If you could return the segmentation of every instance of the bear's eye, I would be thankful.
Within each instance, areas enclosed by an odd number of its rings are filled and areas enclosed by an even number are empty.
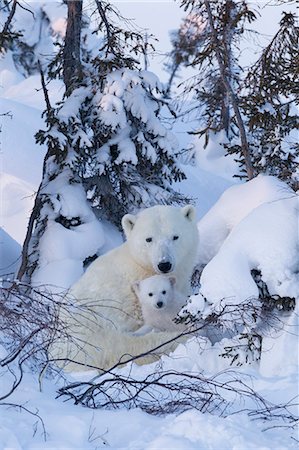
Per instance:
[[[147,294],[151,297],[152,295],[153,297],[153,293],[151,292]]]
[[[166,295],[166,290],[163,290],[162,293],[164,295]]]
[[[147,239],[146,237],[146,242],[152,242],[153,238],[152,240],[152,237],[148,237]]]
[[[178,240],[179,238],[179,236],[178,235],[174,235],[173,238],[173,240]]]

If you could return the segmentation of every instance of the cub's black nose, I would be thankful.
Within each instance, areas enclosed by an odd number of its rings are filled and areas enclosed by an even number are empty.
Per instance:
[[[163,302],[162,301],[158,301],[156,305],[157,305],[158,308],[162,308],[163,306]]]
[[[168,262],[161,262],[158,264],[158,268],[160,271],[160,272],[164,273],[168,273],[172,268],[172,267],[171,263],[167,261]]]

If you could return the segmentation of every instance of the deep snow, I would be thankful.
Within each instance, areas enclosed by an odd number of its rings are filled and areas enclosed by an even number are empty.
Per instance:
[[[289,428],[283,426],[263,431],[270,426],[267,422],[251,420],[245,411],[226,417],[190,410],[177,415],[171,414],[162,417],[150,416],[139,409],[109,411],[84,408],[55,398],[63,380],[43,379],[41,392],[37,375],[28,369],[18,390],[5,401],[22,406],[31,412],[9,405],[0,405],[0,448],[4,450],[83,449],[95,449],[109,447],[113,449],[142,450],[192,449],[201,450],[288,450],[297,447],[298,434]],[[215,302],[225,293],[230,296],[255,294],[256,290],[248,271],[253,265],[263,270],[273,292],[298,296],[298,220],[298,199],[275,180],[262,178],[240,187],[232,177],[233,163],[215,156],[215,147],[210,147],[205,155],[197,153],[196,160],[201,166],[184,166],[188,179],[176,187],[195,199],[199,221],[198,228],[202,244],[198,262],[207,265],[203,277],[203,293]],[[39,85],[39,77],[33,76],[26,79],[16,73],[9,58],[5,62],[5,71],[1,79],[2,89],[1,112],[10,112],[12,116],[2,116],[1,207],[0,266],[4,273],[11,272],[20,253],[33,200],[40,180],[45,149],[35,144],[33,135],[42,125],[41,112],[44,108],[41,92],[36,90]],[[285,328],[276,334],[272,333],[263,340],[263,350],[261,362],[235,369],[240,376],[246,376],[247,383],[273,403],[298,403],[298,309],[288,316]],[[205,376],[212,376],[229,368],[229,361],[218,356],[223,349],[223,342],[213,345],[206,339],[197,340],[193,338],[186,344],[181,344],[170,357],[164,357],[162,362],[164,369],[199,372],[204,371]],[[100,241],[102,252],[120,243],[120,234],[103,223],[106,242]],[[138,378],[156,370],[156,366],[133,366],[123,370]],[[6,392],[13,376],[7,372],[1,372],[0,395]],[[51,86],[53,102],[61,97],[63,90],[60,82]],[[55,273],[65,270],[65,260],[55,261],[49,255],[50,263],[55,266]],[[95,373],[69,374],[68,381],[94,377]],[[80,276],[75,258],[71,258],[69,267],[76,265],[76,273],[70,268],[71,276]],[[197,296],[198,305],[190,303],[190,307],[204,309],[202,298]],[[54,17],[58,31],[63,28],[63,23]],[[289,406],[293,413],[298,412],[298,406]],[[5,356],[5,350],[0,347],[0,357]],[[60,235],[54,230],[53,241]],[[39,418],[31,413],[37,413],[43,421],[44,428]],[[224,196],[216,203],[225,190]],[[215,275],[219,277],[215,284]],[[76,250],[83,250],[81,245]]]

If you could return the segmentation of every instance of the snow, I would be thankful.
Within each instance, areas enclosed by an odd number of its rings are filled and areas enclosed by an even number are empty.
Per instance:
[[[72,94],[69,98],[67,98],[62,107],[58,113],[58,119],[62,121],[63,122],[67,123],[70,118],[72,118],[76,119],[77,117],[78,112],[81,105],[86,99],[88,96],[89,91],[88,88],[84,87],[78,87]]]
[[[283,428],[275,428],[263,431],[269,424],[250,420],[245,411],[226,417],[221,417],[194,410],[190,410],[177,415],[171,414],[161,417],[149,415],[139,409],[110,411],[104,410],[94,410],[74,405],[70,402],[64,402],[62,398],[54,399],[59,385],[55,385],[54,381],[45,379],[42,384],[42,390],[39,391],[36,379],[27,372],[24,376],[24,387],[11,397],[9,402],[21,404],[33,412],[38,412],[44,423],[46,436],[39,420],[25,411],[9,406],[0,406],[0,444],[2,449],[39,449],[90,449],[108,447],[115,449],[178,449],[215,450],[224,449],[231,450],[268,449],[290,450],[297,447],[296,441],[288,439],[288,430]],[[260,395],[270,394],[278,401],[296,394],[293,377],[284,375],[269,379],[261,377],[252,381]],[[187,369],[192,357],[193,370],[200,370],[200,359],[194,353],[194,345],[188,345],[185,349],[185,361],[179,351],[170,357],[168,363],[172,366],[176,363],[182,371]],[[212,355],[207,351],[206,356],[201,356],[203,364],[207,356],[209,363],[218,359],[215,351]],[[132,366],[132,371],[136,370],[136,377],[149,369]],[[206,374],[211,368],[208,363]],[[68,380],[77,381],[75,377]]]
[[[36,376],[28,371],[25,376],[20,388],[9,398],[9,402],[23,405],[32,412],[37,412],[44,422],[46,436],[39,420],[24,410],[7,406],[0,406],[0,448],[24,449],[90,449],[108,447],[119,449],[197,449],[227,450],[269,449],[290,450],[296,447],[296,441],[289,439],[292,433],[287,429],[275,428],[264,431],[269,425],[261,421],[251,421],[245,411],[224,417],[201,412],[193,409],[177,414],[169,414],[162,417],[151,416],[139,409],[110,411],[102,410],[90,410],[56,398],[56,392],[63,380],[59,380],[44,379],[42,385],[42,392],[38,391],[38,382]],[[263,340],[264,351],[259,367],[246,365],[238,370],[239,376],[252,376],[246,381],[273,403],[287,402],[297,395],[297,355],[295,351],[289,352],[290,348],[296,349],[298,334],[297,315],[291,313],[286,330],[280,331],[279,336],[272,335]],[[163,357],[162,363],[165,370],[190,371],[198,374],[204,370],[205,376],[214,376],[222,371],[226,378],[225,371],[230,368],[229,361],[219,357],[225,342],[220,342],[213,345],[206,339],[192,338],[185,344],[181,344],[170,357]],[[293,203],[295,199],[291,197],[285,200],[266,202],[237,216],[230,237],[242,222],[251,217],[252,213],[258,214],[259,209],[266,207],[266,218],[269,213],[268,209],[278,212],[285,211],[289,215],[288,205]],[[125,374],[129,371],[131,376],[138,378],[143,377],[157,369],[155,365],[138,367],[134,363],[131,367],[123,369]],[[72,261],[53,261],[56,285],[59,281],[58,273],[68,271],[73,272]],[[227,191],[228,206],[239,198],[240,192],[246,186],[238,185]],[[205,172],[201,172],[202,185],[194,189],[200,198],[202,193],[208,194],[202,179]],[[272,188],[272,195],[277,195],[274,188],[281,185],[271,178]],[[70,382],[80,379],[78,374],[71,374],[67,377]],[[202,297],[198,296],[201,309],[205,308]],[[7,386],[9,376],[5,374],[3,388]],[[95,374],[87,373],[80,376],[89,379]],[[215,180],[219,195],[221,180]],[[229,264],[225,261],[221,267],[221,271]],[[253,181],[252,188],[260,192]],[[251,197],[250,189],[247,185],[249,199]],[[267,180],[259,180],[260,185]],[[268,198],[272,198],[269,189]],[[209,177],[205,176],[207,185]],[[58,238],[60,233],[54,232]],[[217,196],[216,188],[213,195]],[[244,404],[240,409],[246,409]]]
[[[200,242],[198,263],[205,266],[201,280],[201,291],[214,305],[225,296],[239,301],[258,292],[250,273],[251,268],[258,268],[272,293],[299,297],[298,266],[298,197],[283,184],[273,177],[260,176],[245,184],[231,178],[236,164],[223,156],[223,150],[212,137],[207,148],[202,150],[202,143],[197,144],[195,166],[183,166],[188,179],[174,186],[191,197],[196,204]],[[64,383],[61,377],[42,379],[40,390],[38,375],[26,367],[22,383],[9,398],[0,403],[0,448],[4,450],[50,450],[110,448],[132,450],[187,449],[206,450],[289,450],[297,448],[296,432],[280,422],[276,428],[264,420],[251,420],[246,411],[250,405],[247,400],[241,405],[233,403],[234,414],[221,416],[192,409],[176,414],[167,414],[161,417],[149,415],[138,408],[113,410],[91,409],[76,405],[56,397],[58,388]],[[25,78],[16,71],[9,54],[5,59],[1,76],[1,113],[10,112],[12,117],[2,115],[1,195],[0,264],[1,274],[16,270],[29,216],[41,177],[45,148],[35,145],[34,134],[44,125],[41,115],[44,105],[39,76],[33,75]],[[50,193],[55,203],[55,194],[60,193],[60,200],[56,202],[56,212],[68,217],[80,216],[85,222],[75,228],[66,229],[53,219],[41,244],[44,266],[35,279],[36,283],[46,283],[66,288],[82,273],[82,258],[96,252],[103,253],[122,242],[121,235],[111,224],[97,221],[90,209],[79,209],[79,200],[83,193],[80,186],[67,184],[59,176]],[[283,328],[263,337],[261,361],[233,368],[237,375],[273,404],[291,403],[289,409],[296,415],[298,390],[298,303],[296,309],[286,316]],[[129,365],[118,372],[139,379],[160,370],[184,371],[214,377],[220,373],[225,384],[230,382],[230,361],[219,356],[228,340],[212,343],[206,337],[190,339],[156,364],[144,366]],[[44,2],[44,8],[51,20],[51,27],[63,36],[65,26],[63,15],[49,2]],[[120,114],[114,99],[123,97],[124,87],[115,73],[115,80],[110,86],[108,95],[113,96],[114,114]],[[141,78],[130,78],[138,92],[138,83],[145,82],[153,89],[158,88],[156,76],[143,71]],[[188,308],[193,313],[204,312],[208,305],[201,294],[193,296]],[[148,127],[156,131],[158,124],[154,117],[148,119],[146,104],[131,104],[144,120],[148,120]],[[0,399],[14,380],[12,374],[1,368]],[[61,82],[53,82],[49,87],[53,104],[61,98],[63,91]],[[67,381],[89,380],[98,374],[89,372],[84,374],[68,374]],[[29,16],[28,39],[36,39],[37,26]],[[143,151],[154,160],[156,156],[154,150],[145,145]],[[135,151],[132,147],[128,155],[123,154],[120,161],[132,160]],[[3,403],[20,405],[43,419],[45,430],[38,417],[21,408]],[[68,118],[74,111],[74,104],[62,112]],[[6,350],[0,346],[0,358],[6,356]],[[85,95],[76,98],[77,106]],[[165,135],[165,144],[172,137]],[[137,139],[142,143],[142,132]]]
[[[21,254],[21,246],[10,236],[0,227],[0,276],[6,277],[10,274],[13,275],[16,271],[18,267],[20,252]]]
[[[239,174],[239,168],[234,156],[235,155],[226,155],[226,150],[222,144],[227,143],[227,139],[224,132],[210,133],[207,145],[205,145],[205,136],[195,139],[194,145],[194,149],[196,165],[207,171],[223,177],[229,180],[235,175]]]
[[[225,191],[221,197],[201,220],[198,225],[200,239],[203,244],[200,248],[198,264],[207,264],[211,259],[219,250],[224,241],[235,226],[239,223],[252,211],[261,204],[295,196],[294,192],[288,188],[286,184],[270,176],[259,175],[248,183],[233,186]]]
[[[154,116],[148,103],[148,99],[144,95],[144,91],[141,84],[145,82],[145,87],[152,89],[160,86],[157,78],[149,72],[143,71],[138,76],[136,72],[128,70],[124,71],[119,70],[114,72],[107,77],[107,84],[102,97],[99,102],[100,108],[99,116],[106,125],[112,126],[112,130],[118,127],[123,128],[126,124],[125,115],[125,109],[131,112],[133,116],[139,119],[145,124],[149,123],[153,124]],[[153,127],[150,129],[156,134],[161,133],[161,130]],[[157,124],[160,123],[157,119]],[[160,129],[163,129],[160,124]]]
[[[69,181],[71,174],[66,170],[57,176],[55,180],[43,187],[42,193],[47,195],[52,201],[55,216],[51,217],[52,212],[49,208],[49,216],[46,230],[40,239],[39,249],[40,255],[40,264],[33,277],[33,282],[38,285],[49,284],[60,288],[68,289],[83,273],[83,261],[88,257],[92,256],[98,252],[104,244],[105,240],[101,223],[97,220],[91,209],[84,200],[85,198],[85,192],[82,186],[77,183],[70,183]],[[56,220],[60,215],[66,219],[79,218],[81,223],[67,228]]]
[[[235,226],[214,257],[204,268],[201,279],[202,286],[201,291],[204,296],[212,302],[219,301],[225,297],[234,298],[238,302],[258,295],[257,287],[251,276],[250,271],[256,269],[262,272],[262,279],[267,284],[270,294],[297,298],[299,294],[298,256],[299,252],[298,241],[299,220],[298,222],[299,199],[295,194],[293,197],[274,201],[260,205],[251,212]],[[220,247],[218,238],[215,246]],[[220,235],[225,234],[220,231]]]
[[[284,325],[283,329],[277,332],[273,332],[270,336],[266,336],[263,340],[262,347],[262,356],[260,366],[260,372],[263,377],[274,377],[278,375],[282,377],[287,376],[291,377],[298,372],[298,339],[299,331],[298,308],[298,303],[296,310],[293,315],[292,313]],[[284,355],[288,355],[287,359]]]
[[[2,171],[8,174],[12,175],[37,187],[41,179],[42,171],[42,165],[45,152],[44,148],[35,144],[34,134],[43,126],[43,122],[41,118],[41,112],[35,108],[30,107],[22,103],[2,98],[0,105],[0,115],[7,112],[11,115],[1,117],[2,126],[1,141],[2,145],[1,164]],[[30,83],[30,89],[27,97],[33,97],[32,84]],[[20,92],[24,92],[21,86]]]
[[[5,231],[10,234],[12,238],[22,245],[24,240],[28,222],[34,201],[34,187],[28,183],[24,179],[21,179],[4,172],[0,174],[0,196],[1,200],[0,219],[0,224]]]

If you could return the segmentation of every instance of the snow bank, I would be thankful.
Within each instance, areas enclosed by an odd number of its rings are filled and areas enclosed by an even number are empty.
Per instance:
[[[44,96],[41,84],[41,79],[40,75],[33,75],[25,79],[20,79],[17,81],[14,77],[15,72],[5,72],[5,89],[2,90],[2,97],[8,101],[13,101],[20,102],[24,105],[43,111],[46,108]],[[53,80],[50,82],[51,88],[51,104],[54,106],[59,101],[61,101],[65,89],[61,80]],[[2,72],[1,74],[1,81],[2,79]]]
[[[297,441],[290,438],[293,431],[283,426],[263,431],[270,424],[252,420],[243,412],[225,418],[192,410],[181,414],[162,417],[149,416],[140,410],[93,410],[56,399],[57,386],[53,380],[44,379],[40,393],[37,377],[28,370],[16,392],[6,400],[12,404],[23,405],[34,413],[38,412],[44,422],[45,431],[38,417],[18,408],[0,405],[0,448],[18,450],[80,449],[92,450],[105,447],[130,450],[183,449],[210,450],[284,450],[297,449]],[[196,199],[199,218],[206,214],[199,224],[201,243],[200,263],[206,264],[214,258],[231,234],[230,241],[224,247],[228,256],[232,252],[245,270],[245,282],[250,281],[244,260],[259,258],[269,281],[273,276],[272,269],[284,279],[282,285],[273,284],[273,291],[294,286],[294,268],[284,274],[280,264],[280,246],[291,241],[287,235],[292,227],[287,219],[288,213],[292,223],[296,208],[292,201],[282,202],[276,211],[267,206],[261,212],[269,227],[262,227],[267,236],[276,220],[270,220],[274,213],[284,215],[269,235],[272,241],[278,239],[271,254],[275,261],[271,263],[255,244],[254,236],[248,235],[250,220],[266,253],[258,212],[242,225],[243,220],[263,203],[282,199],[286,194],[286,186],[269,177],[259,177],[251,182],[228,189],[216,205],[212,207],[224,190],[232,184],[231,175],[236,172],[236,163],[223,155],[223,150],[213,138],[204,151],[198,143],[197,167],[185,167],[189,179],[179,184],[179,189]],[[32,195],[41,179],[42,164],[45,149],[35,145],[34,133],[45,126],[40,116],[45,103],[40,89],[39,76],[34,75],[26,79],[15,70],[11,55],[7,55],[1,73],[1,113],[10,111],[13,117],[2,116],[3,173],[1,180],[2,193],[1,224],[17,242],[22,243],[33,202]],[[250,374],[256,390],[274,403],[286,402],[298,395],[298,310],[289,316],[284,332],[263,338],[263,350],[259,371],[247,366],[238,369],[239,375]],[[85,242],[80,240],[80,228],[67,230],[53,220],[50,229],[49,241],[44,243],[45,266],[42,276],[48,282],[55,281],[55,285],[71,282],[71,276],[80,276],[83,267],[76,257],[83,257]],[[163,359],[164,369],[204,371],[205,376],[227,369],[229,362],[219,357],[221,343],[213,345],[207,340],[191,339],[184,345],[180,345],[172,355]],[[46,2],[43,7],[49,17],[53,31],[63,34],[66,21],[60,11],[66,9],[65,5],[53,6],[53,2]],[[4,232],[0,238],[6,247],[0,249],[1,256],[7,263],[18,254],[19,246]],[[37,37],[39,29],[30,13],[20,10],[27,18],[21,21],[29,39]],[[120,234],[104,223],[104,233],[108,240],[101,251],[120,243]],[[91,216],[86,226],[91,228],[95,248],[88,248],[88,253],[103,244],[101,229],[96,230]],[[1,372],[0,396],[11,386],[12,374]],[[210,273],[211,277],[222,271],[230,278],[226,271],[228,263],[225,254]],[[63,93],[60,82],[50,84],[52,105]],[[144,375],[156,370],[155,366],[133,366],[125,370]],[[294,247],[289,254],[283,251],[284,258],[291,268]],[[155,152],[146,146],[143,152],[155,159]],[[239,263],[232,260],[235,275],[239,275]],[[198,307],[204,309],[203,299],[198,296]],[[245,257],[238,244],[246,245]],[[153,86],[156,81],[152,78],[144,80]],[[6,355],[0,346],[0,359]],[[246,239],[254,243],[252,250]],[[74,208],[69,213],[74,213],[77,205],[73,202]],[[70,244],[74,236],[76,245]],[[74,376],[70,381],[79,381]],[[244,282],[243,274],[239,282]],[[38,51],[46,54],[43,48]],[[228,281],[223,277],[221,283]]]
[[[213,206],[219,198],[228,188],[234,184],[233,181],[230,181],[220,176],[215,176],[204,170],[195,166],[189,165],[181,165],[182,169],[186,175],[186,180],[174,183],[174,189],[182,193],[195,201],[198,219],[201,219]]]
[[[299,199],[295,194],[294,197],[262,204],[256,208],[235,226],[230,234],[224,242],[216,255],[203,270],[201,278],[201,291],[204,296],[213,302],[217,302],[224,298],[235,298],[238,302],[249,298],[258,296],[258,290],[256,284],[251,276],[250,272],[253,268],[261,271],[263,281],[267,284],[270,294],[277,294],[281,296],[299,297],[298,258],[299,251],[298,244],[298,224]]]
[[[103,229],[101,224],[94,214],[89,206],[86,202],[86,194],[84,189],[80,184],[69,181],[71,174],[66,170],[57,176],[55,180],[43,187],[42,194],[45,194],[51,201],[53,208],[44,204],[43,208],[49,208],[47,228],[39,241],[39,266],[35,271],[33,277],[33,282],[39,285],[43,284],[55,286],[59,288],[69,288],[83,273],[83,261],[88,257],[92,256],[98,252],[105,242]],[[67,224],[60,223],[68,220]]]
[[[0,227],[0,276],[11,274],[14,274],[17,269],[19,263],[19,259],[21,254],[21,246],[8,234]]]
[[[34,135],[39,129],[44,127],[44,123],[41,117],[41,112],[36,109],[11,100],[2,98],[0,104],[0,114],[9,113],[9,116],[2,116],[2,131],[1,136],[3,153],[1,156],[2,167],[4,172],[14,176],[31,184],[37,189],[38,185],[41,181],[43,160],[45,153],[45,146],[36,146]],[[27,91],[31,97],[33,92]]]
[[[205,137],[204,135],[196,139],[194,144],[195,148],[195,156],[196,166],[214,175],[223,177],[230,180],[241,172],[238,164],[235,160],[235,156],[225,154],[227,153],[223,145],[228,142],[225,131],[214,134],[210,132],[208,144],[205,147]]]
[[[283,182],[272,176],[259,175],[247,183],[235,185],[226,190],[220,198],[201,220],[198,224],[198,228],[201,244],[199,248],[198,263],[204,265],[208,263],[217,253],[225,240],[234,227],[239,223],[252,211],[261,204],[287,198],[294,196],[294,192]]]
[[[41,86],[40,74],[37,68],[37,61],[48,64],[53,58],[56,51],[54,42],[60,39],[65,35],[67,10],[66,5],[62,5],[57,2],[49,2],[33,1],[24,8],[17,4],[16,13],[13,18],[13,31],[20,33],[21,35],[20,39],[23,45],[22,51],[27,54],[25,59],[21,52],[20,46],[14,45],[13,52],[9,50],[1,54],[1,84],[0,88],[2,97],[20,102],[39,109],[44,110],[46,106],[43,93]],[[51,100],[52,104],[56,101],[61,99],[64,90],[62,82],[56,80],[50,83],[51,94]],[[5,23],[8,15],[8,8],[3,7],[0,11],[0,17],[1,23]]]
[[[12,175],[3,172],[0,176],[0,194],[1,198],[0,217],[0,224],[6,232],[10,234],[12,238],[22,245],[25,237],[28,221],[34,202],[34,187],[28,183]]]
[[[291,432],[287,427],[274,427],[265,432],[265,428],[270,427],[268,422],[250,420],[246,411],[224,417],[198,411],[194,409],[177,414],[168,414],[164,416],[149,415],[137,408],[130,410],[123,409],[115,410],[91,409],[65,402],[63,398],[56,399],[56,391],[61,385],[61,379],[56,386],[53,380],[43,379],[41,393],[38,388],[38,382],[31,373],[24,373],[23,387],[10,396],[9,402],[24,405],[29,410],[37,413],[42,418],[45,430],[37,417],[22,410],[8,406],[0,406],[0,448],[18,450],[32,449],[41,450],[53,449],[57,450],[74,449],[92,450],[106,447],[119,450],[123,449],[130,450],[142,449],[147,450],[169,449],[216,450],[289,450],[297,448],[297,442],[290,438]],[[165,370],[169,369],[183,371],[193,370],[198,374],[209,364],[203,375],[208,376],[213,373],[213,362],[217,365],[217,369],[224,369],[223,359],[219,358],[216,352],[208,349],[206,353],[198,352],[199,345],[193,341],[180,348],[170,357],[165,357],[163,361]],[[296,395],[296,384],[291,376],[286,376],[266,379],[246,376],[248,369],[239,369],[239,376],[262,395],[274,403],[284,402]],[[142,378],[161,369],[161,365],[140,366],[132,365],[122,370],[121,374],[125,377],[129,375],[136,379]],[[88,381],[96,374],[92,372],[71,377],[66,382]],[[5,390],[9,386],[7,375],[1,387]],[[240,410],[246,409],[247,404],[242,404]],[[253,371],[249,375],[257,375]]]
[[[272,331],[271,335],[263,337],[262,348],[262,352],[260,364],[260,374],[266,377],[273,377],[278,376],[283,377],[288,376],[292,377],[298,373],[299,360],[298,349],[299,323],[299,308],[298,297],[295,310],[286,320],[282,329],[278,331]]]

